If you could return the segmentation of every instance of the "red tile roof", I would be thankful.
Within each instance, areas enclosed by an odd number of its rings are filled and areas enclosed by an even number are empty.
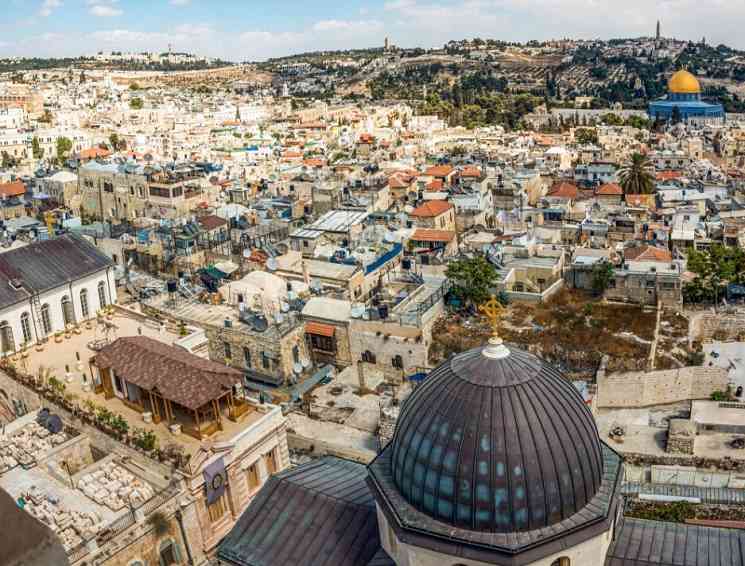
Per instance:
[[[11,183],[0,184],[0,197],[5,198],[16,196],[21,196],[26,193],[26,189],[24,184],[20,181],[9,182]]]
[[[665,171],[657,171],[656,176],[657,180],[662,181],[671,180],[676,179],[682,177],[682,171],[663,170]]]
[[[305,330],[306,334],[311,334],[329,337],[334,337],[335,327],[331,325],[315,322],[306,322],[305,326]]]
[[[453,166],[447,165],[440,165],[438,166],[433,166],[426,169],[424,174],[428,176],[439,177],[445,177],[451,174],[454,170]]]
[[[87,149],[80,151],[80,159],[86,159],[90,160],[94,159],[107,157],[111,155],[111,151],[104,149],[100,147],[94,147]]]
[[[388,180],[389,187],[395,189],[403,189],[408,188],[411,184],[414,178],[410,175],[405,173],[395,173],[389,177]]]
[[[626,261],[650,261],[666,263],[670,263],[672,259],[671,253],[667,250],[654,246],[644,245],[624,250],[624,257]]]
[[[569,182],[563,181],[554,184],[548,192],[549,197],[572,199],[576,199],[579,195],[579,188],[574,184]]]
[[[597,195],[614,196],[618,196],[623,195],[623,190],[621,186],[616,183],[607,183],[602,185],[597,189],[596,193]]]
[[[427,229],[416,229],[411,238],[413,241],[436,242],[451,242],[455,237],[455,232],[451,231]]]
[[[434,179],[426,185],[426,190],[433,192],[438,192],[443,190],[444,186],[442,179]]]
[[[415,209],[409,216],[425,218],[430,217],[436,217],[450,210],[454,206],[450,203],[443,200],[435,200],[431,201],[428,201]]]
[[[460,173],[460,176],[464,178],[480,178],[482,174],[480,169],[475,166],[465,166]]]

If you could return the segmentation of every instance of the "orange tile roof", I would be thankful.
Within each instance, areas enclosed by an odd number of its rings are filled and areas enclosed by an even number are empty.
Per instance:
[[[438,242],[451,242],[455,237],[455,232],[451,231],[428,229],[416,229],[411,238],[411,239],[415,241]]]
[[[640,207],[652,209],[655,209],[655,195],[627,194],[625,196],[625,200],[628,205],[634,207]]]
[[[454,170],[453,166],[447,165],[440,165],[436,166],[430,167],[426,169],[424,174],[428,176],[439,177],[445,177],[451,174]]]
[[[482,174],[480,168],[473,166],[465,166],[460,173],[460,176],[464,178],[480,178]]]
[[[317,158],[311,158],[309,159],[305,159],[303,162],[304,165],[310,167],[321,167],[325,166],[325,160]]]
[[[426,190],[435,192],[442,191],[444,187],[444,183],[443,183],[442,179],[433,179],[431,182],[426,185]]]
[[[665,171],[660,171],[656,173],[656,178],[661,181],[670,180],[676,179],[682,177],[682,171],[663,170]]]
[[[404,189],[409,187],[413,181],[414,177],[406,173],[395,173],[388,178],[388,184],[390,188],[397,189]]]
[[[11,183],[0,184],[0,197],[6,198],[16,196],[21,196],[26,193],[26,189],[24,184],[20,181],[9,182]]]
[[[669,251],[655,246],[644,245],[624,250],[624,258],[628,261],[650,261],[668,263],[672,261],[672,256]]]
[[[111,153],[109,150],[98,147],[94,147],[80,151],[80,159],[94,159],[111,156]]]
[[[305,330],[306,334],[311,334],[323,336],[328,337],[334,337],[335,327],[331,325],[315,322],[306,322],[305,326]]]
[[[623,194],[623,190],[621,186],[616,183],[607,183],[602,185],[597,189],[596,193],[597,195],[614,196],[619,196]]]
[[[548,192],[548,197],[575,199],[579,196],[579,189],[575,184],[564,181],[555,183]]]
[[[416,208],[410,215],[416,217],[436,217],[450,210],[454,206],[450,203],[443,200],[432,200],[434,201],[429,201]]]

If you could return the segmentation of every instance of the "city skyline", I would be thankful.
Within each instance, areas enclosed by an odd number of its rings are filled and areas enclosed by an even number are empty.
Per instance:
[[[711,44],[723,43],[736,48],[745,48],[745,44],[735,24],[745,15],[745,7],[717,2],[699,3],[688,0],[646,2],[631,0],[620,6],[608,0],[555,0],[550,2],[507,0],[392,0],[385,2],[355,0],[340,6],[325,0],[310,5],[293,1],[274,3],[258,0],[247,5],[236,0],[209,2],[201,0],[35,0],[31,2],[9,0],[4,21],[1,25],[0,57],[54,57],[88,55],[100,51],[166,51],[171,44],[176,51],[187,51],[233,61],[260,60],[307,51],[363,48],[383,45],[384,37],[389,37],[392,44],[404,47],[438,47],[451,40],[478,37],[517,41],[557,39],[564,37],[580,39],[653,36],[657,19],[661,20],[663,36],[699,41],[704,35]],[[615,17],[608,18],[609,10],[615,10]]]

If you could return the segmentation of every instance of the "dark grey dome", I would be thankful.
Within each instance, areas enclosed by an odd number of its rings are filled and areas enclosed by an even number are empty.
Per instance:
[[[392,445],[391,474],[400,494],[416,509],[440,521],[469,530],[505,533],[533,530],[555,524],[577,513],[591,500],[600,487],[603,471],[600,440],[593,417],[573,385],[557,370],[533,355],[511,347],[489,346],[455,356],[433,371],[422,385],[414,391],[402,408]]]

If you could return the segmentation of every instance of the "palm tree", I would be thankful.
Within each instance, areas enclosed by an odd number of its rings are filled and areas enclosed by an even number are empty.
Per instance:
[[[624,190],[624,194],[650,194],[654,192],[655,186],[655,181],[654,166],[645,154],[635,153],[631,156],[631,160],[622,167],[619,172],[619,177],[621,186]]]

